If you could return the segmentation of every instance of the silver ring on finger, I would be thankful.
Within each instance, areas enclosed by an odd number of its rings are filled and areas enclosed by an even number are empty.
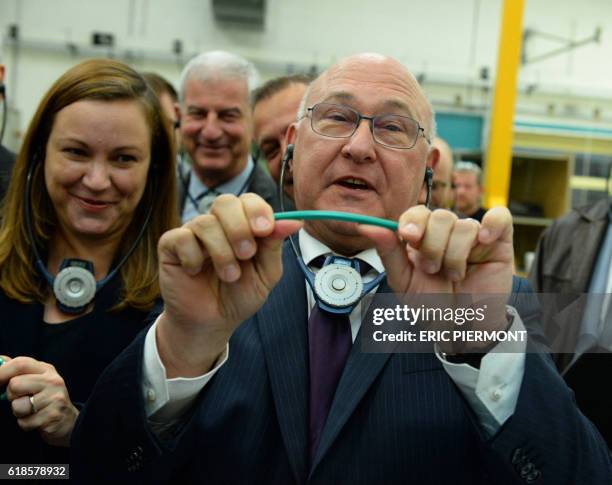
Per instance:
[[[29,399],[31,406],[31,414],[36,414],[38,410],[35,404],[33,395],[31,395],[30,394]]]

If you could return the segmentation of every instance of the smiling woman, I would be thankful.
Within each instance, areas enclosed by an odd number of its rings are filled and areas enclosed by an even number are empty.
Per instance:
[[[151,137],[143,112],[137,103],[131,100],[110,102],[82,100],[68,106],[57,114],[47,145],[45,164],[45,182],[58,219],[67,236],[93,237],[114,240],[124,232],[144,192],[150,165]]]
[[[159,101],[142,77],[128,66],[111,60],[90,60],[71,68],[54,84],[43,99],[31,123],[14,170],[4,206],[0,231],[0,352],[4,360],[0,370],[0,425],[4,443],[2,461],[8,463],[68,463],[70,436],[82,402],[86,401],[100,373],[147,323],[147,314],[159,301],[157,242],[162,233],[178,224],[175,168],[171,133],[162,116]]]

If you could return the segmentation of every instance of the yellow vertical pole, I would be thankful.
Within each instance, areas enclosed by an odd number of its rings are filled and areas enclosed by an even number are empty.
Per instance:
[[[513,123],[522,40],[522,23],[525,0],[504,0],[500,35],[495,88],[490,128],[490,134],[486,159],[485,182],[485,195],[484,206],[489,208],[497,205],[507,206],[512,160],[512,149]]]

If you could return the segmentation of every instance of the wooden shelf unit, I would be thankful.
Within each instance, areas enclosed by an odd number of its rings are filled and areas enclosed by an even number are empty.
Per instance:
[[[563,155],[543,153],[535,150],[523,150],[517,149],[513,155],[509,195],[509,202],[515,202],[534,208],[539,208],[541,212],[533,215],[513,213],[515,256],[515,266],[518,274],[526,274],[525,261],[525,253],[535,251],[539,237],[547,226],[551,224],[553,220],[563,215],[569,210],[571,198],[569,181],[573,173],[573,156],[569,154]]]

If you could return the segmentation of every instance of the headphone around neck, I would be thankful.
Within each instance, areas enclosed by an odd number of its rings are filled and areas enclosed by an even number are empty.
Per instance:
[[[336,256],[327,257],[323,267],[316,275],[310,270],[303,260],[291,236],[289,236],[289,242],[300,268],[313,292],[317,304],[320,309],[330,313],[341,314],[350,314],[362,298],[380,284],[386,275],[383,271],[372,281],[363,285],[359,272],[359,267],[355,268],[355,263],[349,259]],[[293,157],[294,145],[288,145],[282,160],[279,184],[279,195],[281,211],[285,213],[283,188],[286,168]],[[429,206],[432,183],[433,171],[427,167],[425,174],[425,182],[427,186],[427,192],[426,205]],[[338,283],[342,287],[335,287]]]
[[[134,251],[144,236],[152,215],[153,205],[149,206],[142,226],[133,244],[115,267],[110,270],[106,277],[96,282],[93,262],[74,258],[63,259],[58,274],[54,277],[48,270],[42,259],[35,240],[32,224],[32,213],[30,200],[32,195],[32,182],[34,171],[40,157],[35,155],[29,166],[24,197],[26,228],[35,259],[35,267],[52,289],[56,298],[58,308],[66,314],[79,314],[85,311],[87,307],[94,299],[96,295],[119,271]],[[153,193],[155,193],[156,180],[153,181]]]

